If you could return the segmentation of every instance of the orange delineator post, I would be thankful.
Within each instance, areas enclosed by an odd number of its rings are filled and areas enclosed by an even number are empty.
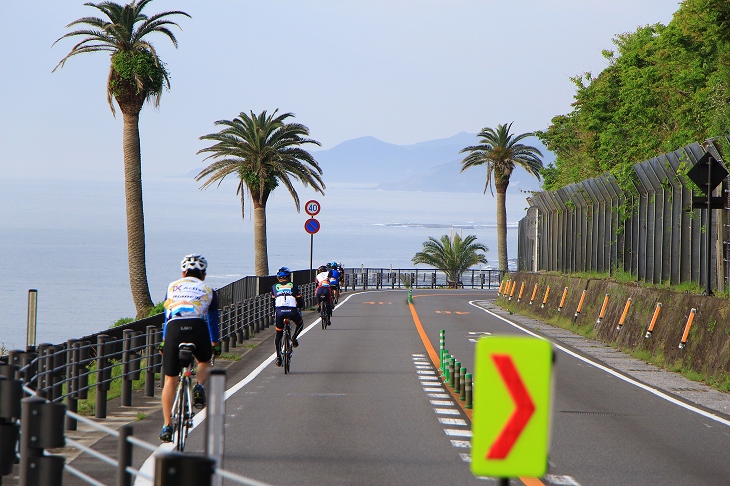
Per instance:
[[[547,286],[543,301],[541,307],[542,308],[544,308],[547,301],[550,290],[550,286]]]
[[[517,302],[520,302],[522,298],[524,292],[525,286],[525,282],[522,282],[518,296]]]
[[[502,295],[502,293],[503,287],[505,283],[505,281],[502,281],[500,284],[500,286],[498,291],[498,295]]]
[[[623,312],[618,324],[617,329],[617,331],[621,329],[624,323],[631,304],[631,298],[628,298]]]
[[[577,309],[574,316],[573,321],[577,320],[578,317],[582,309],[587,292],[587,290],[583,290]]]
[[[696,309],[692,308],[685,327],[681,342],[679,345],[679,348],[682,349],[685,347],[692,324],[696,313]]]
[[[605,315],[605,314],[609,300],[609,294],[606,294],[603,305],[599,314],[598,318],[596,322],[597,325],[600,324]]]
[[[535,284],[532,294],[529,304],[532,305],[532,304],[535,299],[537,292],[538,288],[538,284]]]
[[[646,334],[644,338],[648,338],[651,336],[660,312],[662,304],[659,301],[656,305],[654,313]]]
[[[567,296],[568,288],[569,287],[565,287],[562,296],[561,300],[559,305],[558,312],[561,312],[565,302]]]
[[[509,299],[511,301],[514,295],[516,287],[517,282],[515,281],[513,281],[510,292]]]

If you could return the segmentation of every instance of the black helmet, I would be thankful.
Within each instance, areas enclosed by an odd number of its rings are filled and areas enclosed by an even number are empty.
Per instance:
[[[327,268],[323,265],[322,265],[318,267],[317,270],[318,273],[326,272],[327,270]]]

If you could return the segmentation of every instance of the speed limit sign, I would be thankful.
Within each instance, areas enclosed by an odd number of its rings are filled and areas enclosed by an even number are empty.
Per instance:
[[[305,206],[305,210],[308,215],[313,216],[317,215],[320,211],[321,208],[319,202],[315,200],[310,200],[306,202]]]

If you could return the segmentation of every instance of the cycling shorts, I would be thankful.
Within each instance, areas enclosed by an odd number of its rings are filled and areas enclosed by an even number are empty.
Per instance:
[[[326,299],[330,299],[331,295],[330,287],[318,287],[316,291],[315,295],[318,299],[318,301],[322,301]]]
[[[195,349],[193,353],[198,362],[210,361],[213,353],[209,329],[207,323],[204,319],[194,318],[191,319],[179,318],[168,321],[166,327],[162,365],[165,376],[178,376],[180,371],[179,350],[179,344],[188,342],[195,344]]]
[[[301,314],[297,308],[293,307],[281,307],[275,309],[276,321],[276,331],[282,332],[284,328],[284,319],[287,318],[289,319],[297,325],[301,324],[303,322]]]

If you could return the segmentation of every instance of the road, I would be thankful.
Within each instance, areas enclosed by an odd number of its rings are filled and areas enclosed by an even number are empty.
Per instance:
[[[406,291],[375,291],[347,295],[336,309],[330,329],[322,330],[317,321],[308,328],[293,356],[291,373],[287,375],[273,364],[273,343],[266,343],[242,373],[227,378],[229,388],[240,382],[226,402],[227,412],[224,469],[270,484],[498,484],[495,478],[474,478],[469,469],[470,416],[438,382],[428,348],[439,348],[439,330],[446,331],[446,347],[470,372],[474,367],[474,341],[481,335],[543,334],[539,328],[529,329],[490,309],[494,291],[414,291],[414,313],[408,308]],[[686,407],[676,396],[654,392],[652,387],[638,386],[613,368],[600,363],[580,349],[564,342],[555,342],[556,353],[549,472],[544,478],[513,478],[511,484],[544,485],[640,485],[671,484],[694,485],[728,484],[730,461],[726,460],[730,443],[730,422],[725,415]],[[189,450],[202,449],[202,427],[197,427],[191,435]],[[419,335],[417,323],[424,329]]]

